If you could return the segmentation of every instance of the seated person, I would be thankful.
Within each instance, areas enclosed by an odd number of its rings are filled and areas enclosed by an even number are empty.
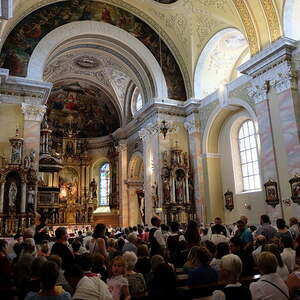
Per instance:
[[[195,269],[200,266],[200,262],[198,258],[198,252],[200,248],[199,246],[193,246],[190,250],[187,258],[187,262],[183,265],[183,272],[187,274],[191,271]]]
[[[221,267],[220,273],[222,278],[228,283],[223,290],[218,290],[213,292],[212,300],[240,299],[247,300],[252,300],[250,290],[246,287],[239,283],[239,279],[242,271],[242,262],[240,258],[236,255],[232,254],[228,254],[221,258],[221,263],[220,267]]]
[[[198,253],[198,259],[200,263],[199,267],[193,270],[189,273],[189,275],[187,283],[188,286],[192,286],[202,284],[206,284],[214,282],[217,282],[218,278],[218,274],[209,264],[211,261],[211,256],[208,250],[204,247],[200,247]]]
[[[260,271],[263,276],[261,277],[259,281],[251,283],[249,287],[252,295],[252,300],[272,299],[281,300],[285,300],[289,299],[289,291],[287,286],[285,283],[276,272],[278,264],[276,257],[273,253],[267,251],[261,253],[258,258],[258,267]]]

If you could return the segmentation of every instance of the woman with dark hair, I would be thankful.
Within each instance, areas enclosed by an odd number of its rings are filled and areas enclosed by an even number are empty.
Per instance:
[[[284,219],[280,218],[276,220],[277,232],[276,236],[281,239],[286,237],[290,238],[294,238],[293,237],[291,233],[288,229],[286,225],[286,223]]]
[[[201,239],[197,223],[194,221],[192,220],[188,222],[187,228],[185,234],[185,239],[187,243],[187,248],[190,249],[194,246],[200,246],[200,241]]]
[[[103,255],[106,259],[108,255],[106,248],[107,250],[105,233],[106,231],[106,225],[104,224],[97,224],[94,230],[91,241],[89,242],[88,247],[89,252],[92,254],[101,253],[99,254]]]
[[[216,248],[216,252],[215,256],[209,265],[213,268],[218,272],[221,270],[221,261],[222,257],[229,254],[230,253],[229,244],[225,242],[222,242],[218,244]]]
[[[6,299],[13,299],[12,288],[12,271],[11,264],[6,252],[7,244],[8,244],[6,240],[2,239],[0,239],[0,292],[1,298]]]
[[[61,300],[71,300],[71,296],[69,293],[58,287],[56,287],[56,282],[59,275],[59,272],[58,267],[54,262],[50,261],[44,263],[41,268],[40,273],[41,290],[37,293],[38,292],[29,292],[25,299],[26,300],[40,300],[44,299]]]

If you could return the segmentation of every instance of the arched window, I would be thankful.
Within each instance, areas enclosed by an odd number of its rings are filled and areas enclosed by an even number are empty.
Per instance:
[[[105,163],[100,167],[99,172],[99,185],[100,187],[99,192],[100,206],[105,206],[109,205],[110,184],[110,165],[109,163]]]
[[[135,87],[135,88],[132,95],[131,102],[131,107],[132,115],[133,115],[142,108],[143,105],[143,101],[142,96],[140,92],[138,87]]]
[[[136,111],[138,111],[142,108],[143,104],[141,94],[138,94],[137,98],[136,99]]]
[[[243,191],[247,191],[256,190],[261,188],[260,175],[259,167],[257,146],[255,129],[254,124],[252,120],[246,120],[241,126],[238,133],[238,137],[240,157],[240,161],[242,176],[243,187]]]

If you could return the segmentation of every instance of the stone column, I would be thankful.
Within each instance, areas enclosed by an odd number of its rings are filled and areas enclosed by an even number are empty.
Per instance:
[[[4,196],[5,182],[3,181],[1,181],[1,185],[0,196],[0,213],[3,213],[4,200]]]
[[[24,154],[27,155],[32,151],[35,151],[35,159],[33,167],[35,169],[39,168],[38,167],[40,147],[40,128],[41,122],[46,111],[46,105],[39,105],[24,103],[22,103],[22,109],[24,116]]]
[[[119,193],[120,213],[121,221],[120,219],[121,226],[126,227],[129,225],[129,219],[128,200],[127,187],[126,183],[127,179],[128,157],[128,152],[127,141],[125,140],[120,140],[118,145],[117,150],[119,154]]]
[[[152,172],[153,174],[152,165],[152,160],[153,156],[151,146],[151,132],[148,128],[144,128],[139,131],[139,135],[142,140],[143,144],[143,151],[144,173],[144,186],[145,208],[145,223],[149,225],[150,223],[151,218],[153,215],[153,208],[152,191],[151,187],[154,182],[153,183],[153,179]]]
[[[21,204],[20,211],[21,213],[25,213],[26,211],[26,197],[27,199],[26,194],[26,182],[22,182],[21,185]]]
[[[189,145],[189,149],[191,162],[191,166],[193,177],[194,197],[196,209],[196,214],[198,219],[200,223],[206,223],[205,214],[205,205],[204,192],[203,187],[204,189],[203,167],[201,157],[201,143],[200,124],[199,117],[197,113],[191,113],[185,120],[184,125],[188,132]]]

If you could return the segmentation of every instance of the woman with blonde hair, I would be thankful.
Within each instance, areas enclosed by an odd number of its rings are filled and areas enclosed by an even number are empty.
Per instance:
[[[280,300],[285,300],[289,299],[289,291],[287,286],[285,283],[276,272],[277,267],[278,263],[276,256],[272,253],[267,251],[261,253],[258,257],[258,262],[257,260],[258,267],[262,275],[259,281],[250,284],[250,289],[252,296],[253,300],[273,299]]]

